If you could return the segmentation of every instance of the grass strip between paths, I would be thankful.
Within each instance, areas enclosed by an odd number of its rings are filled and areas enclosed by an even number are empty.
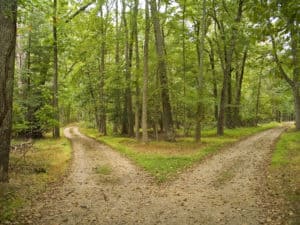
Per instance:
[[[221,137],[216,135],[214,130],[202,131],[202,142],[198,144],[194,142],[193,138],[178,138],[176,142],[153,141],[146,144],[140,143],[134,139],[130,138],[107,136],[101,136],[96,129],[80,127],[81,132],[109,146],[125,155],[127,157],[131,159],[139,166],[143,168],[148,172],[153,175],[158,183],[164,182],[173,177],[178,173],[194,164],[202,160],[207,156],[212,154],[228,145],[238,141],[243,138],[258,132],[279,126],[279,123],[268,123],[270,124],[265,124],[255,127],[239,128],[225,131],[225,135]]]

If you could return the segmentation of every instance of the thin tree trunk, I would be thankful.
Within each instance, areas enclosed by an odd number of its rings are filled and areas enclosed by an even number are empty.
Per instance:
[[[116,76],[119,76],[120,70],[120,50],[119,31],[119,11],[118,0],[116,0],[115,5],[116,10],[115,13],[116,22],[115,29],[116,44],[115,51],[115,61],[116,71],[115,69]],[[120,101],[120,92],[118,88],[118,86],[115,91],[116,91],[114,102],[115,104],[114,108],[115,116],[114,114],[113,128],[113,132],[114,134],[118,133],[118,127],[120,119],[119,120],[121,108]]]
[[[126,5],[124,0],[122,2],[123,7],[122,12],[124,30],[125,40],[125,75],[126,81],[125,96],[124,113],[124,117],[125,117],[123,122],[127,122],[127,126],[124,127],[125,128],[127,127],[127,131],[126,129],[122,130],[130,136],[134,136],[134,126],[133,117],[132,104],[131,83],[131,78],[132,54],[133,40],[133,36],[129,37],[129,33],[127,21],[125,12],[126,8]]]
[[[291,38],[292,54],[293,74],[293,81],[294,85],[293,90],[295,113],[296,130],[300,131],[300,48],[299,44],[300,38],[299,24],[299,20],[294,22],[296,23],[291,24]]]
[[[240,67],[238,65],[238,59],[235,60],[237,60],[236,71],[236,87],[235,102],[235,106],[233,112],[233,120],[234,126],[241,126],[241,125],[240,106],[242,90],[243,79],[244,75],[244,71],[246,63],[247,55],[248,51],[248,47],[247,45],[243,52],[243,54],[242,63]]]
[[[17,0],[0,0],[0,50],[1,48],[0,55],[0,182],[8,182],[9,180],[8,174],[9,162],[9,157],[11,137],[12,119],[12,110],[13,88],[14,70],[15,58],[16,36],[16,29],[17,7]]]
[[[135,82],[136,84],[136,89],[135,108],[135,135],[137,140],[139,140],[140,132],[139,134],[140,122],[140,89],[139,85],[140,69],[140,59],[139,52],[138,33],[138,28],[137,21],[139,0],[135,0],[134,3],[135,3],[134,6],[133,25],[133,32],[135,43],[135,47],[136,67],[136,74],[135,72],[136,78]]]
[[[53,102],[54,116],[54,120],[55,118],[57,124],[54,126],[53,131],[53,136],[54,138],[58,138],[60,137],[59,120],[59,115],[58,96],[58,55],[57,36],[57,0],[54,0],[53,3],[53,67],[54,71],[53,78]]]
[[[262,72],[262,67],[261,70],[259,74],[258,86],[257,93],[256,101],[255,116],[255,124],[257,127],[258,121],[259,108],[260,98],[261,88]]]
[[[227,82],[228,82],[227,87],[227,107],[225,109],[225,119],[226,127],[231,129],[234,128],[233,120],[232,115],[232,82],[232,78],[231,71],[232,73],[232,69],[230,66],[230,72],[228,73]]]
[[[184,97],[183,106],[183,121],[184,135],[186,136],[188,135],[187,128],[186,108],[185,97],[186,99],[186,39],[185,31],[186,27],[185,25],[186,21],[186,0],[183,1],[182,18],[182,35],[183,33],[182,42],[182,64],[183,82],[183,99]]]
[[[145,0],[145,31],[144,50],[144,64],[143,83],[143,94],[142,113],[142,131],[143,129],[142,140],[145,143],[149,142],[148,141],[148,129],[147,124],[148,120],[147,115],[147,108],[148,102],[147,104],[148,98],[148,79],[149,67],[148,63],[149,45],[149,38],[150,28],[149,9],[149,4],[148,0]]]
[[[209,56],[210,60],[210,64],[212,72],[213,86],[214,105],[214,115],[216,122],[218,119],[218,91],[217,80],[215,66],[215,55],[213,47],[211,40],[208,39],[210,47]]]
[[[165,131],[165,140],[170,141],[175,141],[175,134],[173,124],[172,112],[171,107],[169,95],[169,91],[167,73],[167,64],[165,50],[164,41],[161,27],[160,23],[159,14],[157,7],[156,0],[151,0],[150,3],[151,8],[153,25],[154,29],[155,39],[156,50],[158,63],[158,73],[160,81],[161,90],[161,94],[163,114],[163,124]]]
[[[204,45],[206,33],[206,0],[202,0],[202,10],[201,29],[196,33],[198,33],[197,38],[198,39],[197,44],[198,59],[199,69],[199,73],[197,81],[198,96],[197,109],[196,118],[195,137],[195,141],[200,143],[201,139],[201,123],[203,119],[204,110],[204,106],[202,98],[204,97],[203,94],[205,85],[204,84]],[[200,37],[199,35],[200,32]]]
[[[89,72],[86,72],[87,78],[88,76],[87,82],[88,80],[88,86],[91,97],[91,101],[92,101],[94,108],[94,114],[97,128],[99,129],[100,125],[99,112],[97,101],[95,96],[93,87]]]
[[[300,130],[300,92],[299,87],[297,88],[295,87],[293,91],[294,99],[295,114],[296,130]]]
[[[101,23],[100,27],[101,37],[100,57],[99,74],[100,72],[99,87],[99,98],[100,104],[99,103],[100,113],[99,111],[100,115],[99,117],[100,121],[99,120],[100,124],[99,130],[103,135],[107,135],[106,122],[106,111],[105,94],[104,90],[105,80],[105,61],[106,41],[106,28],[104,24],[105,19],[103,15],[103,12],[102,5],[100,9]],[[107,14],[108,16],[108,12],[107,10]]]

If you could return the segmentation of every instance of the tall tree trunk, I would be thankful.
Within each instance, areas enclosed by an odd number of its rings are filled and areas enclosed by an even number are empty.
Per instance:
[[[123,7],[122,12],[122,16],[124,29],[125,41],[125,71],[126,85],[125,92],[124,113],[124,121],[122,122],[127,122],[127,126],[125,126],[123,132],[128,134],[129,136],[133,136],[134,134],[134,127],[133,116],[132,103],[131,82],[131,77],[132,57],[133,40],[133,36],[132,34],[130,38],[129,36],[129,31],[126,16],[126,5],[124,0],[122,2]]]
[[[300,131],[300,47],[299,45],[300,37],[299,20],[298,20],[294,22],[296,23],[291,24],[291,38],[292,54],[293,74],[293,84],[294,82],[293,91],[294,100],[295,114],[296,130]]]
[[[224,60],[219,52],[220,60],[224,62],[223,71],[223,85],[221,94],[220,105],[217,127],[217,134],[220,135],[224,135],[224,130],[225,116],[227,100],[228,96],[227,97],[228,87],[228,81],[230,78],[231,69],[232,65],[232,59],[235,47],[238,34],[238,29],[237,25],[240,23],[242,16],[244,0],[239,0],[237,14],[235,20],[236,25],[232,26],[231,32],[231,36],[228,48],[227,48],[226,44],[227,44],[225,39],[223,38],[224,46],[224,55],[225,59]],[[215,21],[219,24],[219,28],[222,34],[221,34],[224,38],[225,36],[224,27],[223,30],[220,26],[220,21]],[[217,20],[216,16],[215,14],[214,19]]]
[[[204,45],[206,33],[206,0],[202,0],[202,11],[201,28],[202,29],[198,28],[197,37],[197,52],[199,68],[199,73],[197,81],[198,98],[197,107],[196,118],[195,137],[195,141],[200,143],[201,139],[201,123],[203,119],[204,113],[204,106],[202,98],[204,97],[203,95],[205,86],[204,83]]]
[[[226,127],[231,129],[234,128],[233,120],[232,109],[233,102],[232,101],[232,69],[230,66],[230,73],[228,74],[227,81],[228,82],[227,87],[227,107],[225,109],[225,121]]]
[[[257,127],[258,121],[259,108],[260,98],[261,88],[262,72],[263,68],[261,68],[261,70],[259,74],[258,86],[257,91],[256,103],[255,114],[255,124]]]
[[[215,66],[215,55],[213,47],[212,42],[209,38],[208,41],[210,46],[210,50],[209,53],[210,63],[212,74],[213,83],[213,87],[214,105],[214,115],[216,122],[218,119],[218,91],[217,80]]]
[[[238,64],[239,59],[237,57],[236,62],[236,81],[235,106],[233,110],[233,120],[234,126],[241,126],[241,125],[240,106],[242,90],[242,86],[243,82],[244,72],[247,56],[248,50],[248,46],[246,46],[243,52],[243,56],[241,65],[239,67],[239,62]],[[261,80],[261,77],[260,78]]]
[[[106,41],[106,28],[104,22],[104,20],[106,20],[103,15],[103,4],[100,8],[101,24],[100,23],[101,41],[100,54],[99,73],[100,76],[99,81],[99,99],[100,103],[99,105],[100,113],[99,117],[100,121],[99,126],[100,124],[99,130],[103,135],[107,135],[106,122],[106,109],[105,94],[104,90],[105,80],[105,61]],[[107,14],[108,16],[108,12],[107,10]]]
[[[165,131],[165,140],[170,141],[175,141],[175,134],[173,124],[172,112],[171,107],[169,95],[168,81],[167,74],[167,64],[166,57],[164,40],[160,23],[159,14],[157,7],[156,0],[150,0],[150,4],[152,16],[152,20],[154,29],[155,39],[156,50],[158,63],[158,75],[160,80],[161,94],[163,114],[163,124]]]
[[[116,0],[115,5],[115,17],[116,21],[115,28],[115,36],[116,40],[115,51],[115,65],[116,67],[115,71],[115,75],[117,76],[116,82],[117,81],[120,73],[120,53],[119,28],[119,8],[118,4],[119,2],[120,1]],[[118,133],[118,128],[120,120],[120,113],[121,109],[120,100],[120,91],[118,87],[117,86],[115,91],[114,106],[114,114],[115,112],[113,123],[113,133],[116,134]]]
[[[88,78],[87,80],[88,82],[88,86],[91,98],[91,100],[93,104],[94,114],[97,128],[101,127],[100,126],[99,112],[97,100],[95,95],[94,90],[92,83],[92,81],[90,77],[90,73],[91,72],[87,71],[86,74]]]
[[[16,35],[17,0],[0,0],[0,50],[1,48],[0,55],[0,182],[8,182],[9,180],[8,176],[9,160],[10,145],[11,139],[12,117],[12,110],[13,88],[14,71],[15,57]]]
[[[143,129],[142,140],[145,144],[146,143],[148,142],[148,138],[147,115],[147,108],[148,102],[147,104],[148,98],[148,73],[149,68],[148,64],[149,44],[150,23],[149,14],[149,4],[148,0],[145,0],[145,31],[144,50],[144,68],[143,79],[143,93],[142,112],[142,131]]]
[[[300,92],[299,87],[295,87],[293,91],[294,99],[295,115],[296,126],[296,130],[300,130]]]
[[[53,78],[53,100],[54,118],[57,123],[54,127],[53,130],[53,137],[55,138],[59,138],[60,134],[59,123],[59,115],[58,96],[58,52],[57,33],[57,0],[54,0],[53,3],[53,67],[54,71]]]
[[[140,59],[139,52],[138,33],[138,28],[137,21],[139,0],[135,0],[134,2],[134,6],[133,25],[133,32],[135,43],[135,47],[136,67],[136,74],[135,72],[136,78],[135,82],[136,88],[135,108],[135,135],[137,140],[139,140],[140,132],[139,134],[140,122],[140,89],[139,85],[140,69]]]
[[[188,134],[186,112],[186,104],[185,100],[186,96],[186,37],[185,33],[186,25],[185,27],[186,19],[186,0],[183,1],[182,18],[182,36],[183,34],[182,41],[182,64],[183,82],[183,99],[184,97],[183,106],[183,121],[184,135],[187,136]]]

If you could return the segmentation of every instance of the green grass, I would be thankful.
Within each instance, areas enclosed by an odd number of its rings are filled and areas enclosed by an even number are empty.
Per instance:
[[[112,172],[112,168],[108,165],[104,165],[102,166],[98,166],[96,169],[96,173],[104,175],[110,175]]]
[[[300,204],[299,206],[300,198],[300,136],[300,131],[297,132],[291,129],[282,135],[275,146],[275,150],[273,154],[272,159],[270,170],[272,177],[277,177],[277,182],[282,183],[280,185],[276,183],[272,185],[272,188],[277,191],[282,192],[284,196],[291,204],[294,209],[294,216],[290,217],[290,221],[289,224],[300,224]]]
[[[244,128],[240,128],[232,130],[226,130],[224,136],[220,137],[216,136],[215,130],[209,130],[203,131],[202,143],[195,143],[192,138],[178,138],[176,142],[153,141],[147,144],[138,143],[135,139],[130,138],[107,136],[101,136],[96,129],[85,128],[81,127],[81,131],[85,134],[98,140],[104,143],[123,154],[135,162],[139,166],[143,168],[155,177],[158,183],[164,182],[173,177],[178,173],[183,170],[202,160],[207,156],[212,154],[226,146],[254,133],[278,126],[280,124],[274,123],[270,123],[256,127]]]
[[[299,165],[300,167],[300,132],[295,132],[291,130],[282,135],[279,141],[277,142],[276,147],[274,153],[272,157],[272,165],[275,166],[281,167],[288,166],[295,166]]]
[[[0,225],[6,221],[14,221],[18,213],[18,210],[30,202],[37,194],[45,190],[45,189],[50,183],[57,182],[65,173],[71,158],[71,148],[68,140],[64,138],[57,139],[46,138],[34,141],[34,148],[29,151],[26,155],[25,160],[21,157],[20,153],[11,152],[10,159],[10,183],[4,184],[0,184]],[[21,140],[14,140],[13,143],[19,143]]]

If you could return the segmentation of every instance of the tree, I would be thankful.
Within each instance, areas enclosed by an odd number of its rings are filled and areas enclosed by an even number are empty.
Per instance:
[[[201,29],[200,26],[200,21],[196,21],[197,45],[197,51],[199,70],[199,74],[197,80],[198,99],[197,106],[196,120],[195,137],[195,142],[199,142],[201,138],[201,122],[203,119],[204,110],[204,106],[203,102],[204,94],[203,96],[205,86],[204,83],[204,45],[206,33],[206,0],[202,0],[202,10]]]
[[[165,131],[165,140],[170,141],[175,141],[175,134],[173,124],[172,112],[171,107],[169,93],[168,81],[167,72],[167,61],[166,57],[165,48],[164,38],[160,22],[159,13],[157,7],[156,0],[151,0],[150,2],[152,17],[153,26],[154,28],[155,42],[158,65],[157,66],[158,74],[160,81],[161,94],[162,106],[162,117],[163,127]]]
[[[57,123],[54,127],[53,130],[53,137],[57,139],[60,135],[59,120],[59,115],[58,96],[58,57],[57,28],[57,0],[53,0],[53,15],[52,19],[53,33],[53,100],[54,118]]]
[[[135,102],[135,136],[137,140],[139,140],[139,136],[140,120],[140,89],[139,85],[140,69],[140,61],[139,50],[138,31],[138,8],[139,2],[140,1],[136,0],[134,2],[134,8],[132,26],[133,26],[132,29],[133,36],[135,43],[135,53],[136,69],[135,76],[136,76],[135,80],[136,92],[135,90],[136,95]]]
[[[124,37],[125,47],[124,51],[125,59],[125,81],[126,85],[125,92],[124,111],[123,118],[123,129],[122,133],[124,134],[128,134],[129,136],[133,136],[134,134],[134,125],[133,114],[132,105],[131,76],[132,63],[133,41],[133,34],[129,35],[129,28],[126,15],[126,4],[125,0],[122,0],[122,20],[124,28],[124,32],[125,38]]]
[[[288,83],[291,89],[294,99],[294,105],[296,125],[296,129],[300,131],[300,48],[299,44],[300,38],[300,18],[298,14],[299,7],[296,2],[292,2],[280,1],[279,2],[271,1],[270,4],[266,3],[265,7],[268,11],[269,15],[267,15],[267,22],[269,30],[269,35],[271,40],[272,46],[272,53],[277,67],[279,71],[280,76]],[[285,35],[289,35],[289,42],[288,40],[290,51],[289,56],[291,57],[292,75],[289,75],[289,71],[284,66],[278,52],[279,49],[283,49],[283,45],[287,42],[281,42]],[[271,20],[273,15],[278,21],[274,27]],[[277,10],[269,11],[276,7]],[[275,15],[270,14],[274,12]],[[276,35],[278,40],[276,42]],[[281,44],[280,48],[277,46]]]
[[[142,128],[143,132],[142,137],[143,142],[146,143],[148,142],[148,132],[147,121],[148,123],[147,115],[148,87],[148,79],[149,67],[148,63],[149,53],[149,37],[150,29],[149,10],[149,4],[148,0],[145,0],[145,31],[144,50],[144,62],[143,81],[143,92],[142,111]]]
[[[17,0],[0,0],[0,31],[1,29],[0,38],[0,105],[0,172],[0,182],[8,182],[8,175],[9,157],[11,137],[12,119],[12,110],[13,88],[14,71],[15,57],[16,35]]]
[[[232,102],[227,100],[231,97],[231,77],[233,57],[234,51],[236,46],[236,42],[238,37],[239,25],[241,21],[242,17],[244,0],[239,0],[237,6],[236,15],[233,21],[230,22],[230,30],[226,29],[227,25],[224,24],[223,18],[220,19],[218,16],[217,9],[218,9],[215,4],[212,15],[214,22],[215,20],[215,25],[220,33],[220,38],[219,36],[217,42],[218,50],[218,54],[220,59],[223,72],[223,82],[219,109],[217,125],[217,135],[223,135],[224,133],[225,115],[228,103],[229,105]],[[224,11],[229,14],[227,7],[223,3]],[[225,118],[228,120],[231,118]]]

